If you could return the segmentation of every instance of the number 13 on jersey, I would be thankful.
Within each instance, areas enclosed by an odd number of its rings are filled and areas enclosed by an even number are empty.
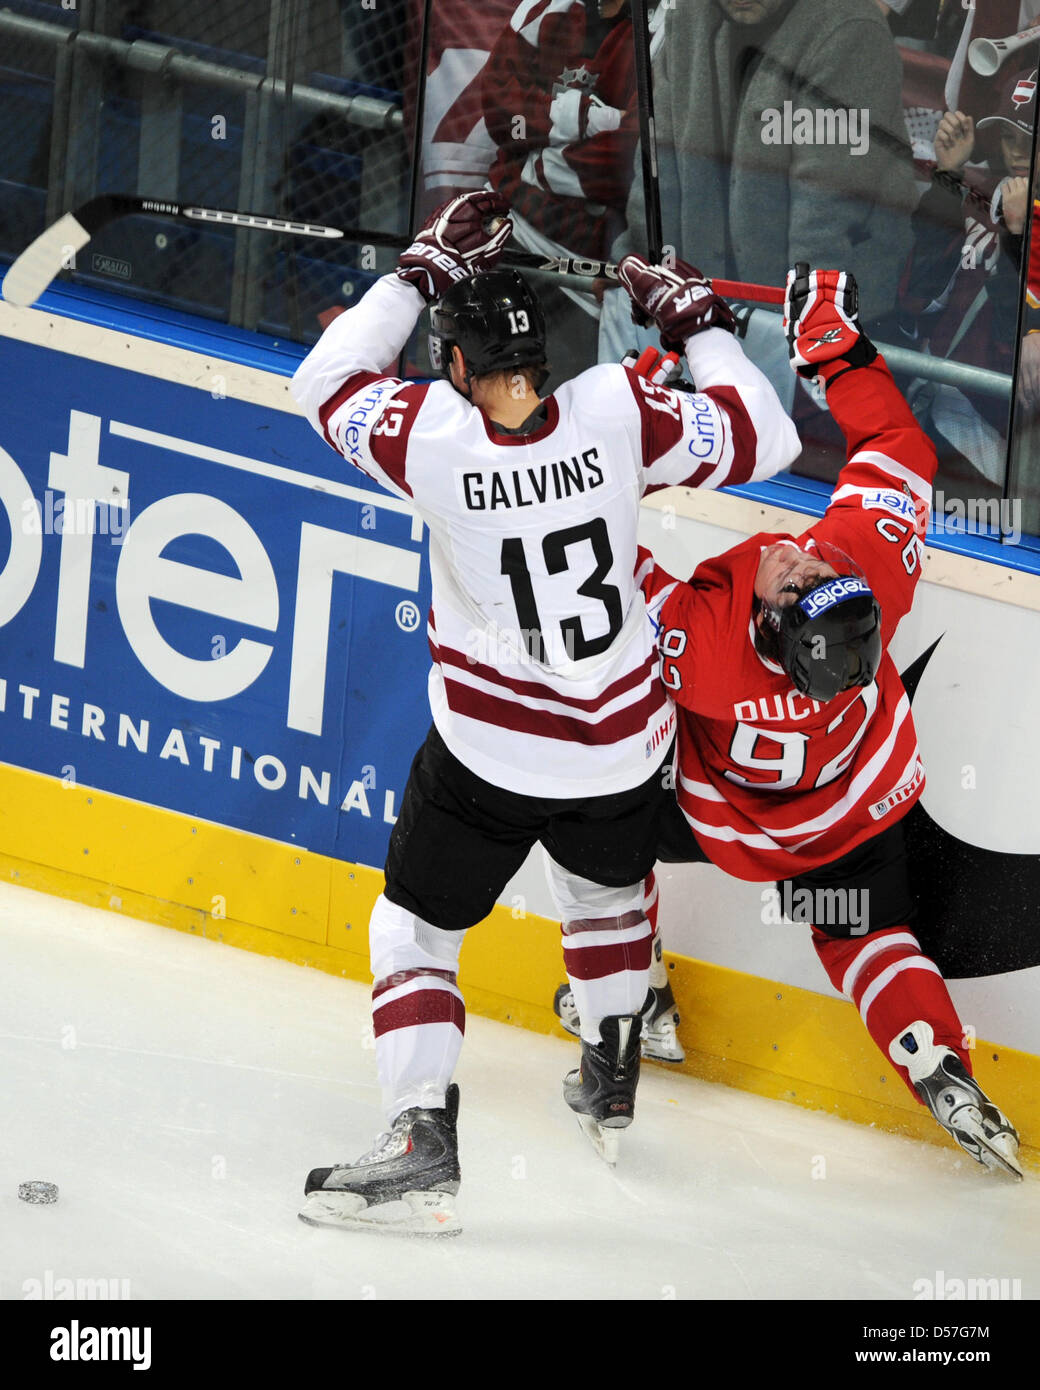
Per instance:
[[[558,616],[554,602],[552,614],[539,613],[523,538],[503,539],[501,550],[501,573],[509,579],[515,608],[525,646],[532,659],[544,665],[548,660],[544,638],[545,622],[556,620],[568,659],[575,661],[606,651],[621,630],[625,618],[620,591],[615,585],[603,583],[614,562],[607,525],[601,516],[587,522],[546,534],[540,546],[548,576],[570,574],[572,564],[580,574],[584,567],[582,553],[571,549],[590,544],[596,567],[580,584],[566,584],[560,594],[561,612],[576,594],[602,604],[608,630],[590,638],[586,633],[581,615]]]

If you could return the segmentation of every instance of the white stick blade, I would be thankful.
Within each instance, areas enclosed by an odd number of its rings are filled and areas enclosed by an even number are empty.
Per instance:
[[[90,241],[90,235],[69,212],[46,230],[22,252],[10,267],[3,282],[3,296],[6,301],[19,307],[29,307],[43,294],[62,269],[70,267],[70,258]]]

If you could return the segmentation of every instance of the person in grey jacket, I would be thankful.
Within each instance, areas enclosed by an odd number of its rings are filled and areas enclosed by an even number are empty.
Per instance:
[[[682,246],[706,274],[779,286],[789,265],[801,259],[846,267],[864,288],[861,312],[869,331],[883,335],[879,321],[894,309],[899,279],[907,259],[915,189],[901,101],[901,61],[877,0],[674,0],[653,67],[653,75],[664,248]],[[628,228],[614,253],[647,250],[642,179],[635,178],[627,211]],[[600,354],[613,356],[617,345],[606,327]]]

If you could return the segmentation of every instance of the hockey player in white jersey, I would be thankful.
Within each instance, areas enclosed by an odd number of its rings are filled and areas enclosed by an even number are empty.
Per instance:
[[[311,1171],[301,1218],[318,1224],[375,1225],[444,1234],[458,1230],[457,1086],[451,1084],[466,1017],[456,977],[463,933],[486,916],[535,843],[571,874],[552,885],[562,925],[565,963],[582,1020],[582,1065],[565,1079],[565,1099],[602,1148],[632,1119],[639,1064],[640,1011],[647,994],[653,935],[643,910],[643,881],[654,862],[661,768],[673,743],[674,711],[656,673],[655,638],[641,590],[636,534],[640,497],[672,483],[713,487],[771,476],[794,461],[798,438],[766,378],[745,357],[732,332],[731,310],[690,267],[661,275],[699,392],[685,396],[654,386],[619,364],[594,366],[543,400],[545,329],[537,299],[517,273],[492,269],[509,235],[508,207],[498,195],[481,191],[456,198],[433,216],[391,273],[331,324],[293,378],[293,392],[317,431],[350,462],[415,508],[430,529],[432,604],[429,620],[431,730],[415,759],[389,844],[385,887],[370,920],[374,1035],[389,1132],[359,1161]],[[398,380],[391,370],[426,304],[432,306],[431,357],[446,380],[422,384]]]

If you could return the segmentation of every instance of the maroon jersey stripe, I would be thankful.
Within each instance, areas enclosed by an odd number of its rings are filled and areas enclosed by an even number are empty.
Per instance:
[[[389,478],[411,496],[413,492],[406,478],[406,463],[409,437],[419,410],[429,389],[428,384],[406,386],[395,394],[368,435],[369,448],[375,461]],[[394,432],[389,432],[392,421]]]
[[[746,482],[752,475],[757,459],[757,433],[749,414],[738,392],[734,387],[710,387],[703,393],[713,399],[727,421],[732,431],[734,458],[727,476],[721,486],[728,486]]]
[[[436,1023],[453,1023],[464,1035],[465,1027],[465,1006],[455,993],[444,990],[419,990],[377,1007],[373,1010],[373,1030],[376,1038],[398,1029]]]
[[[660,396],[663,405],[666,401],[670,407],[674,393],[653,385],[626,367],[626,375],[640,414],[641,424],[644,467],[648,467],[672,449],[683,438],[683,426],[681,418],[676,417],[671,408],[665,409],[657,408],[649,403],[649,397]]]
[[[483,723],[524,733],[592,746],[608,745],[643,732],[653,715],[666,707],[663,690],[653,690],[641,700],[594,724],[587,723],[545,711],[533,710],[506,699],[495,697],[456,682],[445,676],[444,683],[449,707],[455,712]]]
[[[378,417],[362,426],[364,440],[373,458],[388,478],[411,497],[413,491],[405,476],[408,440],[419,409],[429,388],[429,383],[420,385],[403,385],[386,404]],[[329,429],[332,416],[352,398],[377,383],[392,380],[386,373],[359,372],[350,376],[320,408],[319,418],[326,441],[339,452],[343,453]]]
[[[625,971],[642,971],[650,968],[652,949],[652,937],[648,927],[646,935],[639,940],[579,949],[569,946],[564,942],[564,959],[566,972],[571,978],[585,981],[601,979]]]
[[[507,676],[496,668],[470,658],[455,649],[435,644],[431,638],[430,647],[435,661],[464,670],[468,670],[488,681],[502,686],[519,695],[553,700],[558,703],[586,712],[595,712],[615,698],[639,685],[654,674],[657,663],[656,654],[651,653],[642,666],[615,681],[598,696],[582,698],[559,694],[554,688],[538,682],[520,680]]]
[[[561,925],[561,932],[565,937],[590,931],[623,930],[637,926],[644,918],[644,914],[636,911],[630,911],[619,917],[583,919],[570,919]]]
[[[373,1000],[388,991],[413,979],[427,977],[436,977],[455,985],[457,981],[456,973],[451,971],[428,968],[417,968],[396,972],[376,982],[373,988],[372,995]]]
[[[359,372],[348,377],[332,396],[322,406],[319,411],[319,417],[327,443],[338,452],[342,452],[330,433],[329,426],[330,419],[342,405],[354,395],[376,382],[385,380],[385,373],[367,372]]]

